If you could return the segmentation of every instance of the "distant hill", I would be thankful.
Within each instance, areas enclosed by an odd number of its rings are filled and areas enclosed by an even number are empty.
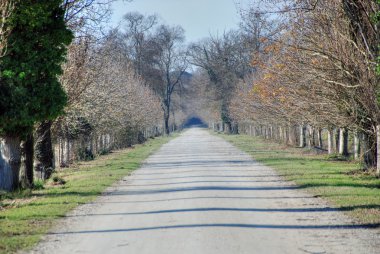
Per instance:
[[[188,85],[193,77],[193,74],[190,73],[185,71],[182,75],[181,80],[182,81],[184,85]],[[173,72],[173,74],[172,72],[173,76],[177,76],[177,72]]]
[[[184,88],[188,88],[189,85],[193,77],[193,74],[192,74],[188,72],[184,72],[181,78],[182,82]]]

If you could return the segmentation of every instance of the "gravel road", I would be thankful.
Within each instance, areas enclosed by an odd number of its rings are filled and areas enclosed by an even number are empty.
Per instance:
[[[282,179],[271,169],[256,162],[250,157],[222,139],[209,134],[207,130],[194,128],[186,131],[179,137],[166,144],[156,153],[148,158],[143,167],[136,171],[91,204],[84,205],[69,214],[43,240],[31,253],[118,253],[139,254],[148,253],[177,254],[270,253],[356,253],[380,253],[380,235],[378,229],[367,229],[359,225],[355,225],[344,214],[333,209],[324,201],[307,193],[293,184]]]

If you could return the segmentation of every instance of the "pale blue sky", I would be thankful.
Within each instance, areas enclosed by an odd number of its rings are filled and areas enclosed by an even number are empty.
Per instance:
[[[254,0],[135,0],[132,2],[126,2],[119,0],[113,4],[113,10],[112,25],[116,26],[126,12],[136,11],[145,14],[158,14],[167,25],[180,25],[186,30],[186,38],[188,42],[195,41],[209,36],[210,32],[212,35],[221,34],[226,30],[237,27],[240,19],[236,5],[245,5]]]

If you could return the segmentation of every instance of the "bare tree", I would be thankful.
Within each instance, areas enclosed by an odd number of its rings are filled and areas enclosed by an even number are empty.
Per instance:
[[[262,14],[268,14],[279,17],[280,23],[277,27],[279,32],[277,37],[262,37],[258,40],[267,43],[260,51],[254,51],[251,63],[255,69],[251,79],[241,85],[241,92],[234,97],[231,110],[236,118],[246,119],[267,127],[270,134],[273,128],[279,130],[295,125],[299,125],[299,142],[302,147],[306,143],[310,146],[317,143],[313,137],[319,136],[318,142],[321,147],[321,129],[327,129],[329,138],[328,147],[329,152],[333,152],[333,130],[337,129],[337,151],[344,154],[347,140],[347,129],[355,134],[355,157],[357,157],[359,139],[362,143],[362,155],[366,165],[371,166],[375,165],[376,137],[379,122],[378,79],[375,71],[378,53],[379,37],[378,28],[374,18],[380,7],[376,1],[353,0],[335,1],[319,0],[315,1],[311,0],[294,1],[290,0],[274,0],[270,1],[260,1],[260,8],[256,8],[244,12],[248,20]],[[255,45],[255,40],[250,43]]]
[[[154,15],[145,16],[137,12],[131,12],[124,15],[123,19],[125,24],[124,31],[122,36],[124,40],[125,44],[125,48],[127,55],[131,60],[134,64],[137,75],[144,76],[146,71],[147,65],[149,65],[149,56],[150,56],[148,48],[148,40],[151,35],[152,29],[157,25],[158,21],[158,17]]]
[[[236,133],[237,129],[232,127],[233,119],[229,112],[229,107],[230,101],[235,91],[236,86],[240,79],[244,79],[252,70],[249,64],[251,51],[246,40],[249,37],[243,37],[242,34],[237,31],[229,31],[231,32],[224,33],[222,37],[211,37],[198,43],[190,45],[191,63],[203,69],[208,73],[211,83],[215,88],[216,98],[220,103],[220,108],[221,118],[224,124],[222,126],[227,125],[227,131],[231,132],[234,130]]]
[[[157,83],[152,84],[154,90],[161,96],[161,106],[164,112],[164,121],[166,134],[170,134],[169,121],[171,110],[173,93],[180,84],[182,80],[181,79],[188,66],[187,59],[187,53],[184,49],[184,30],[178,26],[171,27],[169,26],[161,25],[157,30],[152,39],[152,43],[156,51],[154,58],[155,66],[158,71],[160,78]]]

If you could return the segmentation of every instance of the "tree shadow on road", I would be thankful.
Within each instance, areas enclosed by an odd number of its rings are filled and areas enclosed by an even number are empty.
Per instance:
[[[349,211],[357,209],[368,208],[366,209],[373,208],[379,209],[380,207],[379,205],[360,205],[356,206],[352,206],[339,208],[339,209],[331,207],[317,207],[295,208],[244,208],[222,207],[208,207],[196,208],[178,209],[158,210],[141,212],[111,213],[102,213],[79,215],[75,215],[71,217],[84,216],[118,216],[141,215],[161,214],[174,213],[179,213],[202,212],[248,212],[277,213],[319,213],[328,212]]]
[[[262,224],[244,224],[222,223],[216,223],[214,224],[196,224],[172,225],[151,227],[131,228],[112,229],[96,230],[69,231],[65,232],[54,232],[49,234],[54,235],[58,235],[81,234],[94,234],[117,233],[123,233],[141,231],[161,230],[178,229],[208,228],[234,228],[257,229],[267,229],[290,230],[331,230],[354,229],[365,229],[376,228],[380,226],[380,224],[369,224],[347,225],[342,224],[326,225],[284,225]]]
[[[280,190],[278,191],[285,190],[293,190],[303,188],[296,186],[271,186],[255,187],[251,187],[245,186],[247,187],[221,186],[194,186],[192,187],[170,188],[157,189],[137,190],[115,191],[110,195],[147,195],[165,193],[181,192],[198,191],[259,191]]]

